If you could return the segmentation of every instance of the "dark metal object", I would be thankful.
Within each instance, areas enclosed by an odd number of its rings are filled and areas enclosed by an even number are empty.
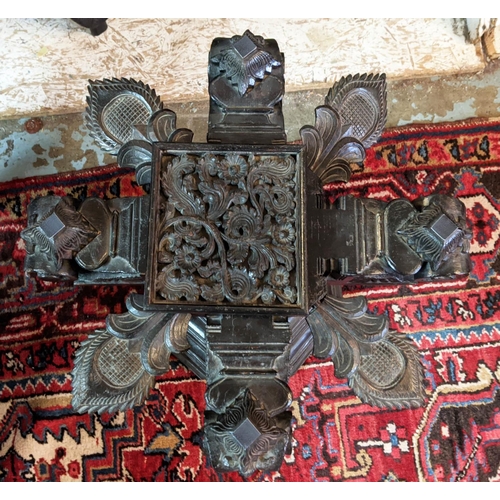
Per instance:
[[[137,180],[150,195],[105,201],[90,197],[78,206],[67,198],[45,197],[30,204],[28,228],[22,232],[29,252],[25,268],[45,278],[71,279],[81,283],[145,283],[145,294],[128,297],[126,314],[108,316],[106,329],[88,337],[77,352],[73,377],[73,406],[80,411],[114,411],[142,403],[157,376],[168,370],[171,353],[207,383],[205,448],[214,467],[222,471],[236,470],[247,476],[257,469],[277,469],[290,445],[291,392],[286,383],[310,355],[332,359],[337,377],[346,377],[355,393],[364,401],[378,406],[407,407],[420,405],[424,402],[423,375],[417,352],[409,340],[390,331],[386,317],[368,314],[365,298],[342,298],[341,282],[403,282],[468,273],[468,238],[464,205],[448,196],[433,195],[412,203],[401,199],[387,203],[376,200],[341,197],[329,205],[322,190],[326,183],[350,179],[350,163],[364,160],[365,150],[378,139],[387,118],[385,75],[366,75],[343,78],[329,91],[325,105],[316,108],[316,123],[301,130],[303,145],[286,145],[281,102],[284,93],[283,58],[276,43],[247,32],[242,36],[213,41],[209,61],[210,110],[208,144],[191,144],[192,131],[176,128],[176,117],[147,85],[127,79],[90,82],[87,117],[90,130],[103,149],[117,154],[119,165],[135,168]]]

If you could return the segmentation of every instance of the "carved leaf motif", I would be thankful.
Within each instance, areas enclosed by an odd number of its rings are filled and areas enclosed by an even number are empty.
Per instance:
[[[182,215],[203,215],[204,211],[204,207],[200,198],[196,197],[191,190],[188,190],[183,182],[183,175],[194,173],[195,163],[185,154],[179,157],[176,157],[162,174],[162,180],[161,184],[163,189],[169,200]]]
[[[171,134],[170,138],[170,142],[177,143],[188,143],[192,142],[192,141],[194,134],[190,129],[181,128],[176,130]]]
[[[201,297],[206,300],[225,300],[235,303],[254,301],[261,297],[264,303],[270,304],[271,299],[287,304],[297,302],[297,289],[294,275],[285,283],[270,283],[270,288],[281,287],[281,291],[263,292],[262,286],[266,275],[282,263],[286,272],[294,272],[296,265],[295,249],[297,236],[294,199],[296,167],[294,156],[277,157],[246,155],[231,153],[216,155],[210,153],[201,155],[182,153],[172,158],[164,167],[160,177],[164,198],[161,205],[163,212],[159,232],[157,262],[172,264],[160,272],[157,281],[157,290],[162,297],[188,296],[187,287],[196,285],[197,289],[188,291],[191,297]],[[221,286],[215,289],[207,280],[220,279]],[[215,262],[218,267],[215,273]]]
[[[306,125],[300,129],[300,133],[304,146],[304,153],[305,159],[304,163],[306,167],[310,168],[315,165],[319,156],[321,152],[323,142],[318,130],[312,126]]]
[[[326,106],[320,106],[315,109],[315,113],[316,119],[315,126],[323,143],[323,150],[327,153],[332,148],[333,148],[340,138],[342,134],[340,117],[337,111],[330,107]]]
[[[257,182],[260,181],[272,185],[278,185],[284,182],[292,180],[295,174],[295,161],[291,156],[283,159],[273,158],[265,158],[257,162],[255,158],[251,156],[248,161],[248,163],[255,166],[248,176],[248,182],[247,180],[248,190],[251,192]]]
[[[220,70],[229,81],[233,85],[237,88],[240,95],[244,95],[250,87],[253,87],[259,80],[263,80],[266,73],[270,73],[273,67],[280,66],[280,62],[275,60],[267,51],[263,50],[262,41],[262,37],[257,37],[247,30],[242,37],[233,37],[232,41],[234,46],[229,49],[223,51],[211,60],[220,66]],[[241,42],[246,42],[247,46],[251,45],[253,49],[242,53],[236,48]]]
[[[348,298],[339,298],[329,294],[306,319],[311,329],[314,339],[314,354],[327,357],[332,351],[336,377],[348,377],[350,386],[363,401],[377,406],[402,408],[421,405],[423,401],[423,374],[416,349],[409,340],[389,332],[387,317],[368,314],[364,297]]]
[[[347,163],[354,163],[363,161],[365,157],[365,149],[361,143],[355,140],[348,138],[344,142],[340,140],[336,149],[336,156],[338,156],[338,161],[344,160]]]
[[[286,413],[274,418],[270,417],[266,409],[259,405],[254,395],[247,389],[212,422],[208,423],[205,427],[207,446],[212,462],[219,470],[237,470],[246,477],[258,469],[272,469],[281,463],[289,438],[290,413]],[[237,439],[238,430],[241,425],[253,426],[257,434],[253,442],[243,444]]]
[[[90,335],[82,344],[76,353],[73,374],[73,396],[72,405],[80,413],[96,411],[100,413],[127,409],[143,402],[153,385],[155,379],[142,366],[139,353],[129,353],[127,347],[128,341],[118,339],[106,331],[101,330]]]
[[[149,318],[153,316],[156,313],[151,313],[140,316],[135,315],[128,311],[122,314],[111,314],[106,317],[106,328],[109,333],[111,333],[118,338],[125,339],[130,339],[134,337],[139,333],[141,328]]]
[[[209,278],[213,276],[215,274],[220,272],[221,271],[221,267],[220,263],[214,260],[209,260],[206,266],[203,266],[199,268],[198,267],[198,271],[203,278]]]
[[[233,265],[237,265],[240,264],[247,258],[249,250],[249,245],[244,242],[237,242],[231,241],[229,244],[229,250],[227,254],[227,261]]]
[[[352,337],[359,342],[375,342],[385,337],[389,332],[388,320],[386,316],[380,315],[374,315],[366,312],[366,299],[362,297],[365,309],[362,314],[357,313],[359,310],[357,301],[352,303],[352,307],[349,302],[343,306],[339,307],[339,303],[343,300],[349,301],[351,299],[337,299],[332,297],[326,296],[321,307],[335,320],[342,325],[343,329]],[[354,314],[349,311],[351,307],[355,310]]]
[[[97,236],[98,232],[81,213],[77,211],[73,203],[73,198],[69,197],[62,197],[53,210],[45,214],[33,225],[27,228],[21,232],[21,236],[34,251],[35,246],[42,252],[48,254],[56,263],[57,270],[60,270],[64,259],[70,259]]]
[[[118,152],[117,161],[120,167],[137,169],[147,164],[151,164],[152,158],[152,146],[149,142],[141,140],[131,140],[123,145]]]
[[[190,348],[190,343],[187,337],[190,322],[192,317],[191,314],[175,314],[171,321],[166,325],[165,332],[165,343],[172,352],[177,353],[185,351]]]
[[[297,300],[297,291],[295,287],[286,286],[283,290],[276,290],[276,294],[281,302],[286,303],[295,303]]]
[[[106,330],[99,330],[89,336],[76,352],[73,374],[73,406],[79,411],[109,411],[124,410],[142,402],[146,397],[153,384],[155,375],[161,374],[169,369],[170,352],[165,342],[165,329],[173,320],[173,314],[155,313],[148,313],[133,306],[129,297],[126,304],[129,311],[123,314],[109,315],[106,322]]]
[[[254,272],[257,278],[262,278],[270,266],[270,260],[267,254],[262,247],[252,246],[250,248],[250,256],[248,260],[250,270]]]
[[[162,109],[152,114],[147,125],[148,137],[152,142],[168,142],[171,135],[176,129],[176,114],[172,111],[168,109]]]
[[[418,352],[410,340],[401,335],[391,333],[386,339],[379,343],[371,345],[372,349],[362,356],[359,368],[349,379],[349,385],[363,401],[373,405],[385,408],[394,408],[401,409],[421,406],[425,401],[425,393],[423,385],[424,374],[423,367],[420,362]]]
[[[340,335],[338,338],[338,348],[335,352],[333,358],[335,376],[338,378],[345,378],[352,374],[358,367],[360,358],[359,349],[348,342]]]
[[[313,312],[308,315],[306,319],[313,335],[314,341],[313,355],[319,358],[327,358],[333,356],[338,345],[338,342],[335,324],[332,319],[327,315],[323,314],[319,308],[316,308]]]
[[[249,297],[252,292],[253,286],[253,282],[252,280],[244,269],[236,269],[238,268],[229,270],[230,280],[230,292],[232,293],[228,294],[230,300],[234,302],[238,302],[245,301]]]
[[[276,295],[272,289],[268,286],[264,286],[264,287],[261,294],[261,298],[264,304],[271,304],[275,301]]]
[[[433,271],[436,271],[441,265],[444,262],[459,250],[467,241],[468,235],[458,224],[454,223],[448,215],[444,213],[443,208],[437,203],[431,203],[423,208],[422,212],[415,212],[405,221],[397,232],[408,244],[424,261],[429,262]],[[446,223],[443,225],[448,233],[445,239],[438,239],[430,227],[439,220]]]
[[[288,250],[286,246],[277,246],[274,250],[278,262],[283,263],[287,271],[291,271],[295,266],[295,262],[294,255]]]
[[[86,119],[91,135],[102,149],[116,155],[120,146],[132,138],[132,128],[138,123],[147,124],[151,115],[163,107],[161,100],[154,90],[142,82],[124,78],[120,79],[113,78],[100,81],[89,81],[86,115]]]
[[[174,267],[173,265],[169,265],[159,273],[157,280],[157,289],[161,295],[170,300],[177,300],[184,298],[187,300],[197,300],[201,291],[192,276],[176,277],[173,275]]]
[[[345,134],[358,140],[366,150],[377,141],[385,127],[387,116],[386,78],[385,74],[353,75],[342,77],[330,90],[324,103],[339,112]]]
[[[29,249],[29,253],[33,253],[37,247],[40,252],[48,254],[55,262],[57,259],[53,247],[52,243],[42,230],[37,226],[32,226],[26,228],[21,231],[21,236]]]
[[[245,242],[250,244],[257,238],[261,237],[262,230],[261,225],[261,219],[257,211],[253,208],[249,208],[245,206],[240,206],[232,208],[228,213],[224,214],[224,224],[223,224],[225,231],[224,235],[226,240],[237,242]]]
[[[342,138],[343,131],[340,117],[337,111],[328,106],[321,106],[316,109],[316,120],[315,127],[307,126],[302,128],[300,132],[305,148],[306,166],[318,175],[323,184],[335,181],[345,181],[349,180],[351,173],[349,162],[364,160],[364,147],[354,138]]]
[[[199,183],[199,189],[203,196],[203,201],[208,204],[207,217],[209,220],[216,221],[226,212],[232,200],[233,199],[226,195],[228,194],[223,181],[214,180],[213,183],[203,182]]]
[[[218,302],[222,301],[224,297],[224,293],[222,283],[215,283],[211,286],[207,285],[201,285],[201,294],[204,299],[208,301]]]
[[[139,81],[124,78],[120,79],[113,78],[100,81],[89,81],[89,94],[87,98],[86,121],[91,135],[102,149],[118,156],[118,165],[136,168],[136,179],[139,185],[151,184],[152,142],[158,141],[167,142],[191,142],[193,137],[192,131],[185,129],[175,129],[176,121],[176,116],[174,112],[163,108],[163,104],[153,89]]]
[[[266,209],[271,215],[290,215],[295,207],[294,197],[287,186],[283,187],[279,186],[268,189],[255,188],[255,193],[260,195]]]

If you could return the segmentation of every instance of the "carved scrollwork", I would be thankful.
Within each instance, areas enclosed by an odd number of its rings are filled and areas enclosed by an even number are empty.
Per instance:
[[[267,305],[278,303],[293,304],[297,302],[298,280],[296,266],[296,253],[298,233],[296,218],[296,162],[293,156],[256,156],[252,154],[183,154],[171,156],[162,171],[160,181],[163,198],[158,231],[158,243],[156,289],[159,295],[168,301],[183,299],[191,302],[201,300],[214,303],[226,301],[237,304],[261,303]]]
[[[314,340],[313,354],[320,357],[332,357],[336,376],[342,378],[347,377],[350,385],[358,397],[364,401],[377,406],[397,408],[419,406],[423,403],[425,396],[423,389],[423,371],[418,359],[418,353],[410,341],[389,331],[387,317],[368,314],[366,301],[363,297],[349,298],[341,298],[328,294],[324,299],[306,319],[309,324]]]
[[[145,313],[132,307],[126,313],[108,316],[106,330],[98,330],[82,343],[76,353],[73,374],[73,407],[80,412],[110,412],[127,409],[143,402],[154,384],[155,377],[169,370],[170,362],[171,349],[184,350],[190,348],[186,337],[191,315],[181,314]]]

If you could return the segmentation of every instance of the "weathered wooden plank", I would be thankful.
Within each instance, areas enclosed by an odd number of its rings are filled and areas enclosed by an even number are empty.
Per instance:
[[[109,29],[99,37],[93,37],[85,30],[68,19],[0,19],[0,117],[8,117],[76,112],[84,110],[87,80],[114,76],[140,79],[156,88],[166,102],[188,102],[207,98],[207,57],[211,41],[216,36],[230,36],[243,33],[247,28],[257,34],[276,39],[286,56],[286,72],[287,92],[331,86],[335,80],[348,73],[385,71],[390,79],[480,71],[485,65],[482,54],[457,31],[452,19],[213,19],[109,19]]]
[[[494,24],[484,35],[484,44],[488,59],[496,59],[500,58],[500,24]]]

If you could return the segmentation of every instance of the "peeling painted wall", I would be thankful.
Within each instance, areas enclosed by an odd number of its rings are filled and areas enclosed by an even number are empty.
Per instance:
[[[461,75],[453,77],[433,77],[419,81],[403,81],[393,82],[388,88],[388,126],[398,126],[413,123],[426,123],[448,122],[478,117],[485,118],[491,118],[500,116],[500,64],[493,64],[482,75]]]
[[[16,178],[23,178],[31,176],[46,175],[102,165],[115,162],[115,158],[101,151],[89,134],[81,114],[49,117],[43,118],[43,128],[35,133],[31,134],[26,131],[26,119],[14,119],[0,121],[0,183]]]
[[[0,19],[1,42],[0,47],[0,117],[8,117],[79,112],[84,109],[87,80],[114,76],[140,79],[154,87],[166,102],[185,102],[207,99],[206,75],[208,51],[213,37],[241,34],[248,28],[256,34],[277,39],[286,59],[286,76],[287,92],[328,87],[344,74],[361,72],[385,72],[389,79],[395,79],[481,71],[486,66],[482,54],[458,32],[454,19],[108,19],[109,29],[97,38],[68,19]]]

